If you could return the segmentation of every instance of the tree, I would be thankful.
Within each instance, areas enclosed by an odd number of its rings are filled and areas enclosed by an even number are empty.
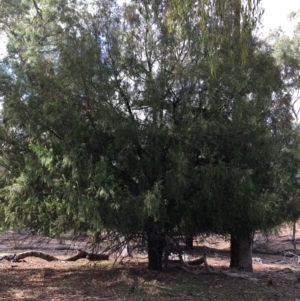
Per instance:
[[[287,220],[293,222],[293,234],[294,248],[296,249],[295,235],[296,229],[296,223],[299,218],[299,154],[298,156],[299,143],[299,77],[300,68],[299,61],[300,57],[299,48],[299,41],[300,24],[298,21],[299,13],[290,13],[290,21],[295,23],[294,33],[292,37],[285,34],[279,28],[270,33],[266,40],[269,48],[277,63],[281,69],[281,77],[285,84],[285,91],[291,95],[291,112],[294,120],[292,130],[284,136],[283,143],[285,148],[289,149],[288,155],[282,157],[284,164],[289,171],[285,179],[283,180],[284,186],[282,194],[287,201],[287,206],[286,210],[290,212]]]
[[[252,235],[255,230],[273,225],[282,220],[277,206],[282,200],[276,190],[279,171],[284,172],[277,157],[282,128],[290,127],[289,98],[281,95],[280,73],[272,58],[252,35],[256,17],[260,15],[257,1],[249,1],[243,5],[240,1],[184,1],[135,1],[120,8],[114,1],[103,0],[87,5],[65,0],[21,1],[16,4],[19,9],[11,10],[6,1],[2,0],[6,12],[1,19],[9,39],[8,56],[1,64],[5,81],[3,88],[4,104],[1,132],[2,150],[1,157],[3,186],[1,207],[4,213],[6,226],[37,228],[54,235],[69,230],[98,233],[103,229],[120,233],[128,237],[141,232],[147,237],[148,246],[149,270],[160,270],[167,239],[175,239],[181,235],[191,236],[201,232],[232,234],[232,265],[248,270],[252,269],[251,253]]]

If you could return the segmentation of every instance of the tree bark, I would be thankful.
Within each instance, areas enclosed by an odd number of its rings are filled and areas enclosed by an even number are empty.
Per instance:
[[[192,250],[193,248],[193,237],[191,236],[186,236],[185,242],[186,244],[186,250]]]
[[[296,234],[296,222],[293,223],[293,228],[292,241],[294,249],[294,251],[297,251],[297,247]]]
[[[236,235],[232,234],[231,233],[230,248],[230,253],[231,257],[230,262],[230,267],[235,268],[239,267],[239,241]]]
[[[163,255],[164,247],[165,243],[165,239],[164,235],[160,234],[159,234],[155,231],[150,231],[147,233],[148,243],[148,266],[149,270],[160,271],[162,271]]]
[[[253,271],[252,262],[252,255],[253,237],[253,233],[249,232],[250,231],[246,231],[238,234],[235,233],[231,233],[231,258],[230,267],[237,268],[244,271],[251,272]]]

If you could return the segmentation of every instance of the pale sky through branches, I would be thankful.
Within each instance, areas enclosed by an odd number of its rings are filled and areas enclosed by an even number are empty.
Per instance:
[[[283,31],[292,36],[293,31],[294,23],[288,20],[288,13],[300,11],[300,0],[262,0],[261,3],[265,10],[265,12],[262,18],[262,23],[260,31],[259,31],[264,38],[267,35],[269,31],[281,27]],[[6,46],[5,48],[6,39],[0,35],[0,58],[6,53]],[[119,3],[126,2],[123,0],[118,0]],[[130,1],[126,0],[127,4]]]
[[[279,27],[281,27],[283,31],[287,33],[288,35],[292,35],[295,23],[293,23],[288,19],[288,15],[292,12],[298,12],[300,9],[300,0],[262,0],[262,5],[266,11],[262,17],[262,27],[261,31],[264,37],[266,36],[270,30],[273,30]]]

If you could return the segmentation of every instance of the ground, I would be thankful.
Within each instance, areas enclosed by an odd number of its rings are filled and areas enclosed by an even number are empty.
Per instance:
[[[132,258],[126,258],[120,263],[114,264],[113,260],[101,262],[90,262],[84,258],[74,262],[67,262],[61,261],[49,262],[36,258],[26,258],[23,262],[14,263],[4,260],[0,261],[0,300],[54,301],[113,300],[221,300],[252,300],[261,300],[300,301],[300,284],[297,272],[300,268],[300,264],[296,263],[295,258],[285,257],[281,254],[274,255],[254,253],[254,257],[259,257],[263,263],[254,262],[253,266],[255,272],[264,272],[263,276],[259,279],[252,280],[235,278],[222,275],[210,275],[202,274],[196,275],[186,272],[171,264],[165,272],[148,272],[144,256]],[[206,246],[208,264],[217,269],[229,271],[229,260],[228,243],[219,237],[212,237],[204,241],[199,241],[199,245],[190,257],[201,255]],[[290,242],[291,234],[290,227],[286,227],[278,234],[271,234],[267,240],[265,236],[256,235],[255,247],[265,253],[292,249]],[[73,254],[72,252],[43,250],[44,252],[53,254],[62,259]],[[9,246],[7,234],[1,241],[2,246]],[[12,253],[12,249],[4,253]]]

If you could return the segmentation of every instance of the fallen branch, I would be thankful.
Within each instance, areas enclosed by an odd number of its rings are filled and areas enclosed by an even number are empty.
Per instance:
[[[75,261],[79,259],[85,258],[91,261],[102,260],[109,260],[109,255],[105,254],[98,254],[90,253],[80,250],[79,250],[76,255],[70,257],[64,260],[61,260],[57,258],[56,257],[42,252],[32,251],[23,252],[18,254],[4,254],[0,257],[0,261],[4,259],[10,261],[15,262],[19,262],[19,261],[28,257],[35,257],[48,261]]]
[[[35,257],[40,258],[47,261],[58,261],[60,260],[51,255],[43,253],[44,252],[31,251],[27,251],[29,252],[25,252],[17,254],[16,254],[12,261],[13,262],[17,262],[25,258],[30,257]]]
[[[251,273],[243,272],[239,273],[227,272],[219,270],[216,270],[209,266],[206,259],[206,258],[205,254],[204,256],[195,260],[187,262],[183,262],[180,266],[179,264],[178,267],[187,272],[192,273],[196,275],[206,273],[206,274],[223,275],[230,277],[246,279],[252,280],[256,280],[262,278],[267,273]],[[205,271],[199,269],[200,264],[204,264],[205,268]]]
[[[188,272],[195,274],[203,273],[202,271],[198,269],[200,265],[204,264],[206,273],[209,274],[219,274],[222,272],[214,270],[208,265],[206,258],[206,255],[204,255],[204,256],[195,260],[186,262],[182,262],[182,264],[180,265],[178,265],[178,267]]]
[[[0,256],[0,261],[4,259],[10,261],[11,261],[15,258],[16,254],[4,254]]]
[[[38,250],[36,251],[43,250],[57,251],[68,250],[80,250],[80,247],[76,246],[68,245],[55,245],[45,246],[37,244],[32,244],[34,245],[24,245],[6,246],[1,245],[0,248],[0,250],[6,250],[4,251],[13,250]]]
[[[206,262],[207,265],[206,258],[204,255],[203,257],[190,261],[188,261],[185,263],[191,266],[198,266]]]
[[[105,254],[99,254],[89,253],[82,250],[79,250],[76,255],[73,256],[65,260],[66,261],[75,261],[79,259],[85,258],[91,261],[109,260],[109,255]]]
[[[206,257],[206,255],[204,255],[204,256],[196,260],[190,261],[186,263],[191,266],[192,265],[198,265],[198,266],[202,264],[206,265],[205,266],[206,272],[209,273],[214,273],[215,271],[211,269],[207,262]]]

